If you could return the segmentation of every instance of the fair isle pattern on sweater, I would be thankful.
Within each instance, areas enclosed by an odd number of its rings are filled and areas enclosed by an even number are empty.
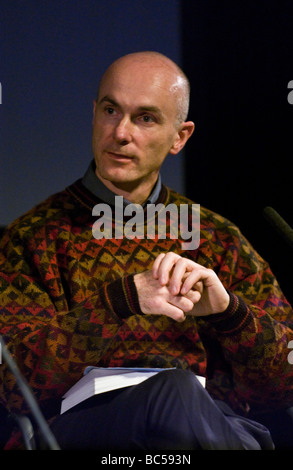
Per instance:
[[[186,369],[207,377],[207,389],[214,398],[223,399],[236,411],[244,413],[249,408],[267,409],[292,405],[292,388],[293,367],[288,362],[287,342],[293,338],[293,313],[269,267],[231,222],[207,209],[201,208],[200,246],[196,250],[182,252],[179,240],[135,239],[94,239],[92,233],[93,222],[92,207],[100,201],[78,181],[63,191],[50,197],[13,223],[1,241],[0,264],[0,332],[39,402],[63,395],[81,376],[85,367],[89,365],[109,366],[174,367]],[[230,305],[225,313],[199,318],[188,316],[184,322],[178,323],[165,316],[145,315],[141,312],[133,277],[137,273],[150,269],[155,258],[161,252],[175,251],[215,271],[230,295]],[[4,363],[0,369],[0,400],[11,410],[26,409],[22,397],[13,377]],[[157,203],[170,204],[192,204],[188,199],[163,186]]]

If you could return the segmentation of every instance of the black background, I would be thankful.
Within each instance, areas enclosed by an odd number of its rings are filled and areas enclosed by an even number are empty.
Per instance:
[[[293,79],[293,2],[285,1],[230,2],[197,0],[193,2],[182,0],[182,15],[183,67],[190,79],[192,87],[190,117],[196,123],[196,130],[188,144],[185,153],[186,194],[195,201],[221,214],[234,222],[262,256],[269,261],[288,299],[292,301],[292,250],[263,216],[263,208],[270,205],[283,217],[288,224],[292,225],[292,188],[293,106],[288,103],[288,82]]]

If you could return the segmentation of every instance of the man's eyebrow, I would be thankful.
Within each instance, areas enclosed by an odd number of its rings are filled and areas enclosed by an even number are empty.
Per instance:
[[[110,103],[115,106],[119,106],[118,103],[107,95],[105,96],[98,101],[98,104],[102,104],[102,103],[106,102]]]
[[[138,111],[143,112],[143,111],[156,113],[162,120],[164,117],[162,111],[157,106],[149,105],[142,105],[137,108]],[[101,104],[106,102],[111,104],[116,107],[121,108],[121,107],[114,99],[107,95],[103,96],[98,102],[98,104]]]
[[[146,111],[153,112],[160,115],[160,116],[164,116],[162,114],[162,112],[158,107],[150,105],[144,105],[139,107],[138,106],[138,110],[142,111]]]

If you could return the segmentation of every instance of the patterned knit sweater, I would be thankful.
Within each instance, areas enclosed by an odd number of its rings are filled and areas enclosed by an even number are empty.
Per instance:
[[[225,400],[237,412],[288,406],[293,404],[293,366],[288,363],[288,343],[293,337],[293,311],[283,295],[267,263],[261,258],[233,224],[221,216],[201,207],[200,245],[197,249],[183,252],[179,240],[142,238],[136,239],[95,239],[92,234],[92,227],[97,218],[92,215],[93,206],[101,201],[91,194],[79,180],[65,190],[50,197],[13,223],[1,241],[0,264],[0,332],[41,406],[63,395],[82,375],[85,367],[89,365],[110,366],[179,367],[207,377],[207,389],[214,398]],[[140,309],[134,281],[134,274],[150,269],[158,253],[173,251],[215,270],[230,296],[230,305],[224,313],[200,318],[188,316],[184,322],[178,323],[166,316],[144,315]],[[0,400],[10,410],[25,410],[26,406],[13,377],[4,363],[0,365]],[[193,202],[163,186],[157,203],[180,205]]]

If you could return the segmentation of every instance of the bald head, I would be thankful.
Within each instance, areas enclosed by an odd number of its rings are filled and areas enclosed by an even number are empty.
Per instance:
[[[144,51],[135,53],[128,54],[118,59],[110,65],[102,77],[99,87],[99,90],[108,78],[115,73],[119,75],[119,71],[127,69],[130,75],[133,70],[140,70],[142,78],[150,77],[154,83],[158,83],[161,87],[163,82],[165,89],[170,93],[170,99],[173,98],[175,103],[176,108],[175,125],[176,127],[186,120],[188,113],[189,107],[190,87],[189,82],[185,74],[177,64],[163,54],[153,51]]]
[[[106,71],[101,80],[97,99],[94,101],[93,114],[93,150],[96,166],[96,174],[106,187],[115,193],[126,197],[129,201],[140,204],[146,200],[157,180],[161,166],[167,155],[177,155],[183,148],[194,131],[194,123],[186,120],[188,110],[189,94],[189,88],[188,81],[181,69],[172,61],[163,55],[155,52],[141,52],[127,55],[115,61]]]

